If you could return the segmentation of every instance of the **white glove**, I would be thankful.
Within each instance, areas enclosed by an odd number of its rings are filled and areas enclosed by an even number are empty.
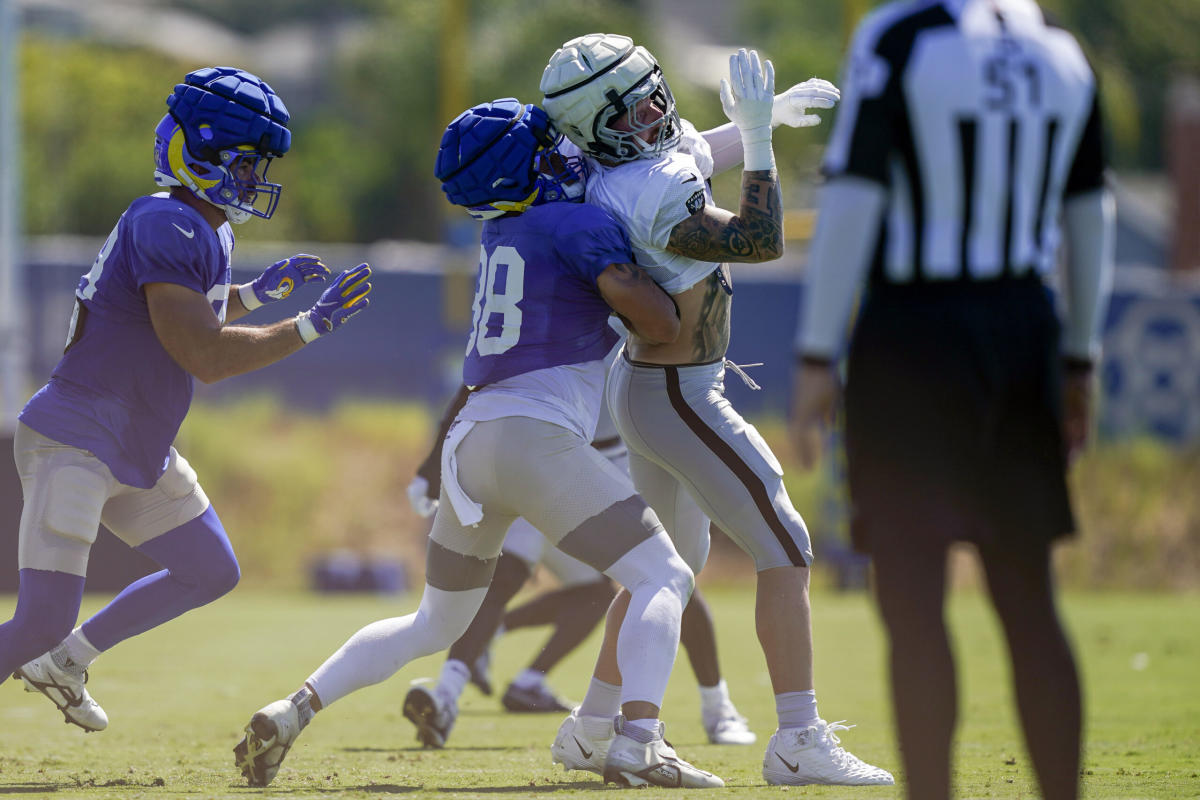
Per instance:
[[[412,508],[420,517],[427,518],[432,516],[436,513],[439,503],[438,499],[427,497],[429,482],[423,477],[418,475],[411,481],[406,490]]]
[[[835,85],[823,79],[815,77],[793,86],[782,93],[774,97],[771,123],[773,128],[783,124],[792,127],[809,127],[819,125],[822,120],[820,116],[806,113],[809,108],[831,109],[840,99],[840,92]]]
[[[771,125],[774,100],[774,68],[770,59],[760,63],[757,51],[741,49],[730,57],[730,80],[721,79],[720,96],[725,115],[738,127],[742,140],[744,156],[744,169],[748,171],[768,170],[774,167],[774,159],[771,147]]]

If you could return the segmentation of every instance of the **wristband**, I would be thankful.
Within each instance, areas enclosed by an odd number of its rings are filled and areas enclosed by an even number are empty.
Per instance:
[[[760,171],[771,170],[776,166],[772,146],[772,127],[768,124],[758,127],[740,131],[743,148],[743,171]]]
[[[239,285],[238,295],[243,305],[247,311],[252,311],[264,305],[257,297],[253,288],[253,283]]]
[[[296,330],[303,342],[307,344],[317,339],[319,335],[310,317],[308,312],[301,312],[295,319]]]

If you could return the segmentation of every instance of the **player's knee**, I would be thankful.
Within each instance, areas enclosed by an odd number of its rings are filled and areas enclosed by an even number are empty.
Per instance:
[[[241,573],[239,565],[236,558],[230,557],[217,564],[207,582],[214,599],[228,593],[234,589],[240,581]]]
[[[668,559],[664,575],[668,586],[677,592],[684,603],[688,602],[695,587],[695,579],[693,571],[680,555],[676,554]]]
[[[210,602],[232,591],[240,581],[241,574],[239,565],[232,553],[222,553],[220,557],[210,560],[203,569],[181,579],[194,585],[197,593],[204,602]]]

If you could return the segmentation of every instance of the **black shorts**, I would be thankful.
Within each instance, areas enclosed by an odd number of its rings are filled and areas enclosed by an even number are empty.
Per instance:
[[[913,537],[992,544],[1030,536],[1045,542],[1073,531],[1062,436],[1059,326],[1049,294],[1039,280],[1022,279],[988,283],[873,288],[866,296],[850,346],[846,392],[846,440],[852,538],[857,549],[867,552],[881,547],[902,546]]]

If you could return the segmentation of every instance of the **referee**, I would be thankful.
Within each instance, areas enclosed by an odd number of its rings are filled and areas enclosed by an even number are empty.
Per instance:
[[[911,0],[886,4],[864,20],[854,36],[843,77],[843,98],[829,147],[800,332],[790,432],[804,464],[811,467],[839,394],[835,368],[854,298],[864,288],[848,349],[844,403],[852,537],[856,548],[873,556],[877,602],[888,632],[892,697],[909,798],[933,800],[950,797],[950,755],[957,710],[955,669],[943,616],[947,549],[956,540],[975,544],[1008,643],[1020,720],[1043,798],[1077,798],[1081,735],[1081,696],[1074,659],[1056,610],[1050,557],[1052,542],[1075,528],[1065,478],[1070,455],[1083,445],[1089,425],[1089,388],[1112,272],[1113,204],[1107,188],[1095,77],[1075,37],[1053,24],[1033,0]],[[1061,319],[1046,283],[1060,266]],[[1065,231],[1068,247],[1059,259],[1060,235]]]

